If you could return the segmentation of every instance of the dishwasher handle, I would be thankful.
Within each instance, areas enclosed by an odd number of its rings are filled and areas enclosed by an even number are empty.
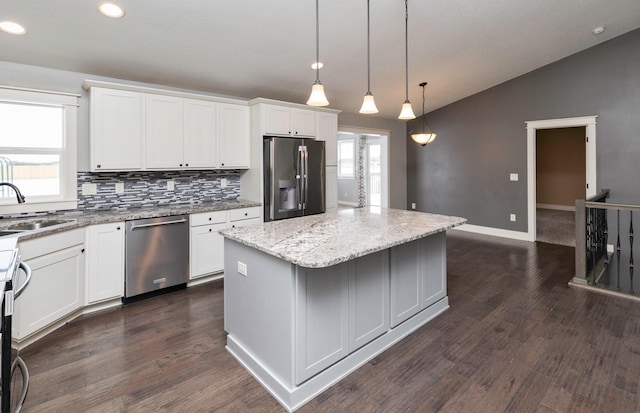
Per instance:
[[[26,276],[24,283],[18,288],[14,291],[14,298],[18,298],[29,283],[31,279],[32,273],[31,268],[24,262],[20,262],[19,264],[19,268],[23,270],[25,272]]]
[[[171,221],[167,221],[155,223],[132,225],[130,229],[132,230],[142,228],[154,227],[159,226],[173,224],[183,223],[187,222],[187,219],[183,218],[183,219]]]

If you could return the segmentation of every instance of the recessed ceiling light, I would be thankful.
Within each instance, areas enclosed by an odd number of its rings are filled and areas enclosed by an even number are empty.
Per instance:
[[[591,31],[596,35],[598,35],[600,34],[605,30],[604,26],[600,26],[595,28]]]
[[[6,33],[16,35],[22,35],[26,33],[26,29],[24,27],[17,23],[10,21],[4,21],[0,22],[0,30],[4,31]]]
[[[98,8],[100,12],[104,15],[108,17],[115,18],[119,18],[123,17],[125,13],[123,9],[115,4],[111,3],[102,3]]]
[[[314,62],[311,66],[312,70],[321,69],[323,68],[323,63],[321,62]]]

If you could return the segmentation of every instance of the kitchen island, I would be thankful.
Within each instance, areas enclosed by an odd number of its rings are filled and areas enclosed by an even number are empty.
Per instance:
[[[227,349],[288,411],[293,411],[392,345],[449,308],[446,292],[446,230],[464,223],[464,218],[399,210],[370,207],[346,210],[220,231],[225,238],[225,329],[227,333]]]

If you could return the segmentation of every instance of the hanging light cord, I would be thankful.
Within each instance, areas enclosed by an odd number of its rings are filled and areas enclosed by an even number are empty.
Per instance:
[[[424,135],[425,121],[425,87],[427,83],[425,82],[423,83],[421,83],[422,89],[422,132]]]
[[[370,21],[369,4],[370,2],[371,1],[367,0],[367,54],[368,66],[367,64],[368,72],[368,85],[367,94],[371,94],[370,87]]]
[[[405,65],[406,77],[405,75],[406,82],[405,86],[406,92],[405,99],[405,103],[409,102],[408,97],[408,0],[405,0]]]
[[[319,58],[319,4],[319,0],[316,0],[316,83],[320,83],[319,76],[320,65]]]

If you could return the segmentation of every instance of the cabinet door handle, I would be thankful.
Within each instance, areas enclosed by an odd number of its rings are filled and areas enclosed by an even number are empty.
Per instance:
[[[182,165],[184,164],[179,164],[180,167],[184,166]]]
[[[98,163],[97,168],[101,168],[101,165],[99,164]]]
[[[184,165],[187,167],[190,165],[188,163]]]
[[[83,247],[81,250],[81,253],[84,253],[85,251],[85,250]]]
[[[226,164],[222,163],[221,162],[221,166],[224,166]]]
[[[244,212],[246,213],[243,215],[248,216],[248,213]]]
[[[119,230],[122,228],[118,227],[115,229]]]
[[[212,229],[210,227],[209,232],[212,232]]]

